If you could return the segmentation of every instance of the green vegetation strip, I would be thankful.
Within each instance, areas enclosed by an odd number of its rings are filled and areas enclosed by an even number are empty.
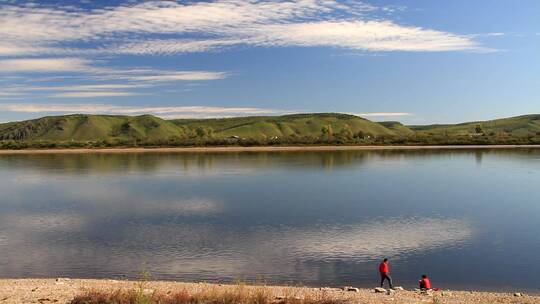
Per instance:
[[[375,122],[353,115],[330,113],[315,113],[278,116],[225,118],[219,119],[195,119],[165,120],[151,115],[133,116],[93,115],[72,115],[43,117],[38,119],[0,124],[0,149],[32,149],[135,147],[195,147],[218,146],[274,146],[297,145],[529,145],[540,144],[540,115],[530,115],[479,122],[474,122],[451,125],[406,126],[398,122]]]

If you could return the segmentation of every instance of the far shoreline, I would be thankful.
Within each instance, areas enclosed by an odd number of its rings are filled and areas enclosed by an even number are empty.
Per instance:
[[[345,145],[343,146],[330,145],[328,146],[251,146],[247,147],[243,146],[227,146],[205,147],[134,147],[100,148],[46,149],[19,149],[21,150],[10,149],[0,150],[0,155],[27,154],[92,154],[90,153],[105,154],[140,153],[223,153],[256,152],[321,152],[344,151],[355,151],[410,150],[455,150],[496,149],[540,149],[540,145],[409,145],[380,145],[358,146]]]

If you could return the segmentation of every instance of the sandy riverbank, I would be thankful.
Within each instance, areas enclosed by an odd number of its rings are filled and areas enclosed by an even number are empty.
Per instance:
[[[412,291],[397,291],[390,295],[377,293],[370,289],[360,289],[356,291],[345,291],[335,288],[314,288],[267,286],[264,288],[274,297],[293,297],[298,298],[319,296],[323,294],[327,297],[344,300],[348,303],[456,303],[540,303],[540,296],[530,295],[516,296],[512,293],[479,292],[459,291],[441,291],[435,292],[431,295],[425,295]],[[1,279],[0,284],[0,303],[68,303],[75,296],[90,290],[109,291],[137,289],[137,283],[133,281],[100,280],[64,279]],[[190,283],[155,281],[150,281],[144,286],[145,292],[178,292],[184,290],[190,293],[195,293],[211,289],[219,292],[239,288],[234,285],[224,285],[200,283]],[[249,286],[245,288],[262,288],[260,287]]]
[[[523,149],[530,148],[539,149],[540,145],[450,145],[446,146],[268,146],[246,147],[233,146],[225,147],[186,147],[164,148],[118,148],[74,149],[34,149],[12,150],[0,150],[0,155],[17,154],[39,154],[70,153],[76,154],[85,153],[215,153],[238,152],[290,152],[313,151],[355,151],[396,150],[451,150],[460,149],[464,150],[471,149]]]

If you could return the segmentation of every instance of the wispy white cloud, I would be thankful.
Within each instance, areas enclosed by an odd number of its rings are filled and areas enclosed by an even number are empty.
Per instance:
[[[151,87],[168,82],[191,81],[204,81],[224,79],[229,75],[225,72],[211,71],[183,71],[148,69],[122,69],[111,67],[103,67],[101,62],[78,58],[19,58],[0,60],[0,74],[23,73],[30,79],[34,78],[29,76],[38,73],[63,73],[62,78],[74,81],[74,73],[83,76],[82,81],[91,83],[74,84],[70,86],[46,85],[37,86],[4,84],[0,86],[0,96],[20,96],[31,93],[38,94],[44,91],[59,92],[55,94],[50,94],[46,97],[59,98],[80,98],[111,97],[141,95],[140,91],[136,93],[132,90]],[[113,82],[115,83],[101,83],[105,81]]]
[[[88,54],[105,53],[156,54],[173,54],[187,52],[202,52],[240,44],[274,46],[326,46],[373,51],[448,51],[485,49],[468,36],[419,27],[400,25],[390,20],[370,18],[368,14],[374,11],[389,12],[404,9],[391,6],[377,7],[358,1],[314,0],[266,1],[222,0],[210,2],[193,2],[157,1],[129,4],[89,11],[45,7],[37,5],[16,6],[12,5],[0,5],[0,55],[79,52]],[[91,40],[100,41],[101,47],[91,49],[69,48],[64,44]],[[156,40],[151,34],[168,35],[167,39]]]
[[[386,5],[382,7],[381,6],[381,10],[389,14],[392,14],[396,12],[402,12],[407,10],[407,7],[402,5]]]
[[[323,46],[368,51],[403,51],[426,52],[467,50],[474,51],[489,51],[468,37],[444,32],[414,27],[398,25],[390,21],[319,21],[312,22],[261,25],[240,29],[235,29],[235,33],[227,33],[234,38],[227,39],[187,40],[158,40],[134,42],[108,49],[113,53],[140,54],[170,54],[218,50],[222,48],[237,45],[268,46],[300,46],[304,47]]]
[[[139,94],[131,92],[115,91],[74,91],[76,92],[58,93],[49,95],[49,97],[64,98],[84,98],[105,97],[109,97],[130,96],[139,95]]]
[[[141,95],[141,93],[126,91],[124,90],[130,90],[148,87],[150,84],[134,83],[127,84],[91,84],[83,85],[61,86],[24,86],[18,85],[14,86],[10,86],[3,88],[4,92],[0,92],[0,96],[24,96],[29,94],[42,93],[46,93],[45,97],[64,98],[83,98],[106,97],[131,96],[136,95]]]
[[[257,37],[262,40],[257,42],[264,45],[287,45],[310,46],[331,46],[362,50],[383,51],[447,51],[480,49],[480,45],[465,37],[449,33],[415,27],[405,27],[389,21],[321,21],[281,25],[270,25],[257,29],[258,33]]]
[[[107,90],[126,89],[146,87],[149,86],[146,84],[90,84],[86,85],[82,85],[62,86],[15,86],[8,89],[16,91],[78,91],[86,91]]]
[[[26,55],[40,54],[47,53],[56,53],[60,52],[60,49],[43,47],[38,47],[22,42],[15,42],[5,43],[0,38],[0,56],[20,56],[21,54]]]
[[[6,96],[8,97],[22,95],[22,93],[18,92],[6,91],[4,92],[0,92],[0,97],[6,97]]]
[[[0,73],[19,72],[37,73],[48,72],[73,72],[93,74],[99,74],[100,79],[106,78],[149,82],[158,81],[194,81],[223,79],[228,75],[224,72],[204,71],[175,71],[148,69],[117,69],[109,67],[100,67],[97,62],[85,59],[77,58],[25,58],[23,59],[8,59],[0,60]]]
[[[499,32],[490,32],[492,33],[487,33],[487,36],[505,36],[506,34],[507,33]]]
[[[212,39],[200,40],[178,39],[169,39],[165,40],[153,39],[151,40],[143,40],[128,42],[114,46],[113,46],[100,50],[105,53],[122,54],[149,55],[147,54],[164,55],[169,55],[183,53],[205,52],[224,49],[224,47],[237,45],[245,43],[245,40],[241,39]]]
[[[222,79],[226,77],[227,74],[223,72],[197,71],[180,71],[176,72],[163,72],[153,75],[133,76],[129,77],[130,80],[139,81],[159,82],[166,81],[190,81],[213,80]]]
[[[88,60],[77,58],[28,58],[26,59],[10,59],[0,60],[0,73],[15,72],[30,72],[34,73],[53,72],[84,72],[92,69]]]
[[[122,5],[111,8],[99,9],[91,11],[77,11],[33,5],[19,6],[7,5],[3,6],[0,15],[0,35],[7,40],[37,42],[51,42],[109,37],[115,33],[159,33],[170,34],[192,32],[218,33],[233,28],[241,28],[255,24],[279,22],[301,18],[315,17],[323,13],[327,13],[336,10],[340,5],[337,1],[329,0],[262,1],[227,0],[225,1],[180,3],[173,1],[156,1]]]
[[[246,107],[221,107],[205,106],[155,107],[133,106],[125,106],[106,104],[48,104],[26,103],[0,103],[0,111],[4,111],[24,113],[66,113],[109,114],[138,115],[147,114],[151,114],[166,118],[210,117],[222,117],[248,115],[259,115],[282,114],[287,112],[282,110]]]

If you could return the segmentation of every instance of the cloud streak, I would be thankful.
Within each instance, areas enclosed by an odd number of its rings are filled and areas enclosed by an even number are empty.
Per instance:
[[[227,74],[223,72],[197,71],[178,71],[174,72],[165,72],[157,73],[153,75],[147,75],[135,76],[127,77],[131,80],[138,81],[160,82],[173,81],[195,81],[212,80],[216,80],[225,78]]]
[[[281,110],[246,107],[221,107],[207,106],[151,107],[123,106],[107,104],[48,104],[26,103],[0,103],[0,111],[4,111],[24,113],[54,113],[73,114],[77,113],[86,114],[104,114],[137,115],[150,114],[166,118],[196,118],[225,117],[247,115],[262,115],[283,114],[287,112]],[[79,94],[78,91],[72,94]],[[94,92],[86,92],[91,94]]]
[[[33,86],[25,85],[8,85],[0,86],[0,96],[24,96],[30,93],[39,94],[46,91],[57,92],[46,96],[50,98],[85,98],[131,96],[143,94],[133,90],[161,85],[173,82],[221,80],[227,77],[229,73],[217,71],[182,71],[147,69],[123,69],[99,66],[101,62],[78,58],[19,58],[0,60],[0,75],[18,74],[22,73],[27,76],[26,80],[33,79],[40,79],[31,76],[35,74],[52,73],[66,79],[73,80],[76,73],[83,77],[84,81],[88,83],[58,86],[50,85]],[[106,80],[113,83],[101,83]]]
[[[258,43],[263,45],[310,46],[329,46],[360,50],[381,51],[450,51],[479,49],[478,45],[469,39],[458,35],[415,27],[407,27],[396,24],[390,21],[320,21],[315,22],[280,25],[270,25],[258,30],[256,37],[262,40]]]
[[[17,72],[43,73],[44,72],[82,72],[92,70],[88,60],[77,58],[29,58],[27,59],[12,59],[0,60],[0,73]]]
[[[94,91],[105,90],[126,89],[146,87],[149,85],[143,84],[90,84],[88,85],[83,85],[61,86],[15,86],[7,89],[14,91],[21,91],[25,92],[32,91]]]
[[[390,20],[372,18],[369,14],[375,11],[386,12],[385,7],[379,8],[359,2],[327,0],[261,1],[224,0],[209,2],[196,2],[154,1],[90,10],[53,8],[36,5],[0,5],[0,55],[9,55],[54,53],[59,54],[73,53],[90,54],[110,53],[115,54],[174,54],[188,52],[204,52],[237,45],[267,46],[323,46],[372,51],[420,51],[425,52],[448,51],[476,51],[484,49],[472,37],[432,29],[398,24]],[[94,48],[79,48],[75,43],[79,41],[99,41],[101,46]],[[163,39],[152,38],[155,34],[167,37]]]
[[[90,91],[77,91],[73,92],[63,93],[58,93],[50,95],[48,96],[50,97],[63,98],[84,98],[105,97],[109,97],[130,96],[139,95],[139,94],[131,92],[115,91],[98,91],[94,92]]]
[[[108,78],[138,81],[194,81],[223,79],[228,75],[224,72],[206,71],[173,71],[149,69],[117,69],[105,67],[98,67],[98,62],[79,58],[27,58],[23,59],[8,59],[0,60],[0,73],[20,72],[27,73],[43,73],[66,72],[71,72],[93,74],[100,74],[100,80],[105,74]]]

